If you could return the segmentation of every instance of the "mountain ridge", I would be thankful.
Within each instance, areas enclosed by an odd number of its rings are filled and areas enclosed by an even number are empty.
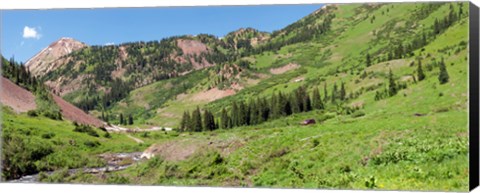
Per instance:
[[[56,61],[65,56],[75,51],[81,49],[88,46],[84,43],[68,37],[63,37],[53,42],[50,45],[43,49],[38,53],[36,54],[25,63],[25,65],[34,76],[43,76],[49,72],[54,70],[65,63],[62,61]]]

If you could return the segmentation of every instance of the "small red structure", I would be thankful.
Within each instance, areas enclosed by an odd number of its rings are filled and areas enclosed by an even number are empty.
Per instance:
[[[308,120],[304,120],[301,124],[302,125],[307,125],[316,124],[316,121],[313,119],[306,119]]]

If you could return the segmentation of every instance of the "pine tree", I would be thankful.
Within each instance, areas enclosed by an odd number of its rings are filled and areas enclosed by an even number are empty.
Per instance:
[[[227,112],[225,108],[223,108],[221,112],[221,115],[220,128],[225,129],[229,128],[229,123],[230,119]]]
[[[278,109],[277,111],[278,107],[278,101],[276,93],[272,93],[272,95],[270,103],[270,116],[268,117],[274,118],[278,118],[279,116]]]
[[[371,66],[371,58],[369,53],[367,53],[366,58],[366,65],[367,67]]]
[[[306,110],[306,103],[305,105],[306,100],[305,99],[306,95],[307,95],[303,86],[298,87],[295,92],[296,93],[296,97],[297,101],[296,104],[301,112],[305,112]]]
[[[331,98],[331,102],[334,103],[336,102],[337,94],[338,96],[337,86],[335,82],[332,90]]]
[[[440,23],[439,22],[437,18],[436,18],[434,22],[433,29],[434,27],[434,32],[435,34],[439,34],[441,29]]]
[[[308,94],[306,93],[305,92],[304,99],[304,111],[307,112],[312,110],[312,105],[311,100]]]
[[[296,93],[291,93],[289,98],[291,106],[291,110],[293,114],[301,112],[300,111],[300,109],[298,105],[298,101],[297,98]]]
[[[417,73],[418,81],[421,81],[425,79],[425,75],[422,68],[421,60],[418,60],[418,64]]]
[[[340,100],[343,101],[347,100],[346,99],[346,94],[345,85],[343,81],[341,84],[340,96]]]
[[[207,110],[204,110],[203,123],[203,130],[206,131],[212,131],[216,129],[215,123],[215,119],[212,113]]]
[[[183,114],[180,127],[180,131],[190,131],[191,127],[189,126],[191,126],[190,122],[191,123],[190,117],[190,113],[187,111],[186,110]]]
[[[239,126],[243,126],[247,124],[247,115],[248,113],[247,108],[244,102],[240,102],[239,105]]]
[[[198,106],[197,109],[192,112],[191,121],[192,126],[191,129],[196,132],[199,132],[203,130],[202,121],[201,112]]]
[[[134,123],[133,118],[130,114],[128,117],[128,123],[129,125],[133,125]]]
[[[274,108],[277,112],[275,113],[278,117],[285,116],[287,112],[285,111],[286,99],[283,93],[281,92],[279,92],[277,96],[277,100]]]
[[[322,101],[319,91],[318,87],[315,87],[313,91],[312,101],[313,105],[312,105],[314,109],[324,109],[323,101]]]
[[[397,91],[397,86],[395,81],[394,76],[390,68],[389,75],[389,88],[388,93],[389,91],[389,96],[393,96],[397,94],[398,90]]]
[[[231,116],[231,127],[228,128],[239,126],[239,112],[238,107],[236,101],[233,101],[232,105]]]
[[[328,101],[328,94],[327,85],[325,81],[324,86],[324,103],[327,103]]]
[[[124,123],[124,118],[122,112],[119,117],[119,121],[120,125],[123,125]]]
[[[438,78],[440,82],[440,84],[444,84],[448,82],[449,80],[449,75],[447,71],[445,63],[443,58],[442,57],[440,64],[439,63],[440,73]]]

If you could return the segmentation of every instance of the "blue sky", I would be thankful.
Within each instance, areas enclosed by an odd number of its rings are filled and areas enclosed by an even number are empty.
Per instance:
[[[311,5],[274,5],[252,6],[225,6],[203,7],[173,7],[151,8],[84,9],[42,10],[4,10],[0,12],[2,20],[1,33],[1,44],[2,54],[7,58],[14,56],[16,60],[24,62],[50,44],[62,37],[70,37],[91,45],[104,45],[110,43],[118,44],[125,42],[159,40],[165,37],[176,35],[207,33],[221,37],[230,32],[243,27],[252,27],[262,31],[272,32],[288,25],[320,8],[321,4]]]

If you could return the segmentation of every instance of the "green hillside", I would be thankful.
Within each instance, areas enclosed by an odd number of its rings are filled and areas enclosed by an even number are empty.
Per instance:
[[[206,35],[194,37],[212,49],[211,56],[222,56],[211,66],[195,70],[188,68],[164,79],[155,79],[144,85],[131,86],[107,105],[96,104],[85,110],[113,124],[133,128],[170,127],[173,131],[144,132],[128,134],[146,142],[142,145],[135,145],[122,134],[115,134],[113,139],[101,139],[102,147],[79,152],[94,155],[108,151],[121,152],[142,151],[152,144],[159,149],[155,158],[142,161],[122,171],[99,174],[74,173],[66,175],[71,182],[205,186],[231,186],[254,187],[405,190],[468,191],[468,3],[448,3],[341,4],[327,6],[278,31],[266,33],[249,28],[230,33],[221,40]],[[24,115],[7,114],[7,118],[16,119],[29,125],[31,120]],[[121,123],[119,116],[132,116],[133,124]],[[126,81],[145,72],[140,70],[121,78]],[[73,101],[82,94],[72,93],[64,97]],[[314,119],[317,124],[301,125],[302,121]],[[51,126],[72,128],[71,124],[60,122],[65,126]],[[49,75],[62,76],[63,70]],[[36,120],[48,125],[51,121]],[[74,134],[64,134],[68,138]]]
[[[334,17],[329,31],[306,42],[299,42],[243,57],[252,64],[242,73],[238,81],[243,87],[233,95],[210,102],[199,101],[193,102],[187,97],[172,97],[149,122],[171,127],[180,127],[171,123],[176,119],[179,125],[184,110],[192,112],[197,106],[213,111],[217,122],[221,122],[221,109],[225,107],[229,112],[233,101],[242,101],[246,103],[258,97],[265,97],[269,102],[273,93],[289,93],[301,86],[306,87],[309,95],[317,86],[323,99],[325,83],[330,98],[335,83],[340,88],[341,82],[345,84],[347,100],[334,103],[327,101],[324,109],[295,114],[260,124],[204,133],[193,133],[172,142],[179,143],[191,143],[198,146],[207,142],[226,143],[228,147],[240,144],[237,151],[226,154],[219,148],[206,148],[204,152],[179,162],[161,161],[148,174],[136,175],[143,165],[118,173],[132,183],[149,184],[237,186],[332,188],[426,190],[466,190],[468,174],[467,93],[467,49],[468,21],[465,3],[403,4],[339,5],[329,10]],[[385,96],[375,101],[375,94],[388,92],[390,69],[396,84],[405,86],[393,96]],[[458,15],[462,6],[463,14],[437,32],[434,20],[442,21],[451,11]],[[189,97],[209,88],[205,81],[213,79],[215,75],[201,79],[195,87],[184,92]],[[450,78],[446,84],[440,84],[439,75],[442,57]],[[275,75],[272,70],[293,63],[300,67]],[[311,126],[298,126],[301,121],[312,118],[321,123]],[[419,82],[417,70],[420,61],[426,78]],[[351,114],[345,112],[345,107],[361,107]],[[145,95],[149,96],[148,87],[138,89]],[[220,163],[212,164],[216,156],[222,157]],[[367,54],[371,61],[367,67]]]

